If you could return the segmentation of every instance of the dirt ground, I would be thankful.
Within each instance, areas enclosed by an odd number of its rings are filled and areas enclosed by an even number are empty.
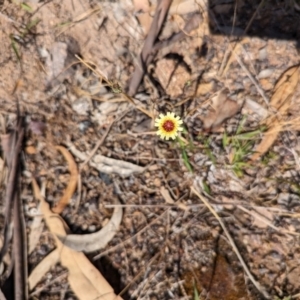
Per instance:
[[[25,217],[27,244],[29,299],[160,299],[208,299],[212,300],[257,299],[300,299],[300,210],[299,159],[300,143],[299,130],[300,92],[299,77],[300,5],[297,1],[253,1],[252,6],[259,9],[250,12],[251,1],[209,1],[174,0],[154,48],[150,50],[153,59],[143,66],[145,73],[137,90],[132,93],[132,79],[140,64],[139,58],[154,21],[157,7],[156,1],[134,0],[113,1],[93,0],[3,1],[0,13],[1,68],[0,77],[0,125],[1,135],[0,168],[1,172],[0,191],[3,200],[7,190],[8,167],[5,163],[4,136],[13,131],[17,118],[17,102],[25,121],[25,135],[21,158],[22,166],[20,192]],[[173,112],[183,120],[184,129],[176,140],[166,141],[159,138],[153,123],[160,113]],[[1,288],[7,299],[12,299],[12,251],[10,247],[1,264]],[[5,204],[2,200],[0,223],[4,231],[5,217]]]

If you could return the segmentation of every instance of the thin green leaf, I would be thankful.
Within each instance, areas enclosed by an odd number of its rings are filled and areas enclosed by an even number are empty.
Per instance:
[[[222,142],[223,148],[224,149],[228,146],[229,142],[228,136],[226,131],[225,130],[222,138]]]
[[[189,171],[189,172],[193,173],[193,169],[189,161],[189,159],[187,153],[185,149],[185,145],[183,141],[182,141],[180,137],[177,137],[177,141],[178,141],[181,148],[181,152],[183,161],[186,167]]]
[[[210,195],[211,193],[211,191],[209,185],[205,182],[207,181],[204,181],[202,182],[204,191],[205,192]]]
[[[250,167],[252,166],[248,163],[244,162],[237,162],[237,164],[236,162],[234,166],[240,168]]]
[[[65,21],[67,22],[62,22],[56,25],[55,24],[55,28],[62,28],[70,25],[73,23],[70,21]]]
[[[14,52],[20,64],[21,64],[21,57],[16,43],[13,37],[11,35],[10,39],[11,37],[11,45]]]
[[[216,163],[216,159],[213,153],[210,148],[210,139],[205,139],[204,142],[205,147],[206,145],[205,152],[206,154],[210,159],[213,163],[214,164]]]
[[[182,157],[185,165],[189,171],[189,172],[193,173],[193,169],[189,161],[187,154],[185,150],[183,150],[182,153]]]
[[[35,27],[41,20],[42,19],[37,18],[29,22],[26,26],[26,28],[28,31]]]
[[[200,300],[198,291],[196,287],[195,282],[194,283],[194,300]]]
[[[252,131],[239,134],[234,136],[235,139],[242,140],[247,140],[257,138],[259,134],[260,135],[263,131],[264,130],[259,129],[257,130]]]
[[[241,133],[244,127],[244,125],[247,119],[247,115],[244,115],[242,118],[241,122],[240,122],[236,132],[237,135]]]
[[[185,134],[188,134],[188,132],[185,126],[182,126],[183,130],[181,131]]]
[[[233,170],[236,175],[236,176],[240,178],[241,177],[243,177],[244,173],[241,169],[237,168],[234,168]]]
[[[26,3],[22,2],[24,3],[21,3],[22,10],[23,9],[26,11],[31,13],[33,10],[31,6]]]

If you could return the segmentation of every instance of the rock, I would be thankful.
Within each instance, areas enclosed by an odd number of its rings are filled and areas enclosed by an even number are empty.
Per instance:
[[[91,106],[91,99],[87,96],[83,96],[75,100],[72,104],[72,108],[77,114],[82,115],[87,115],[89,111],[90,111],[92,107]]]

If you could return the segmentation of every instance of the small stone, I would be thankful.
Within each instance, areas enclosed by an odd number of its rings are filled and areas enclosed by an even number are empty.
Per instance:
[[[271,90],[273,88],[273,84],[267,79],[263,78],[265,79],[262,79],[259,81],[261,86],[264,90]]]
[[[33,146],[28,146],[25,148],[25,152],[30,155],[35,154],[37,153],[35,152],[37,152],[35,147]]]
[[[49,56],[49,52],[44,47],[40,47],[38,50],[40,57],[45,59],[46,58]]]
[[[213,90],[215,86],[215,82],[211,81],[212,82],[204,83],[200,84],[197,89],[197,95],[205,95],[210,92],[213,91]]]
[[[147,169],[150,171],[157,171],[160,167],[156,164],[152,165]]]
[[[88,225],[85,223],[81,225],[81,229],[84,231],[86,231],[88,229]]]
[[[96,228],[96,226],[95,225],[91,225],[88,227],[88,231],[91,232],[95,232]]]
[[[274,69],[270,68],[266,69],[265,69],[260,72],[257,77],[258,79],[262,79],[270,77],[274,72]]]
[[[97,83],[89,87],[89,91],[91,95],[102,95],[106,93],[107,93],[107,91],[106,87],[102,84]]]
[[[259,52],[259,57],[258,55],[259,59],[260,60],[265,60],[268,56],[267,50],[265,46],[264,48],[262,48]]]
[[[285,206],[287,206],[289,202],[290,198],[290,194],[286,193],[281,193],[278,195],[277,202],[279,204]]]
[[[87,115],[88,113],[91,109],[91,99],[88,97],[86,95],[75,100],[72,104],[72,108],[77,114],[82,115]]]
[[[78,126],[79,130],[84,133],[85,133],[88,128],[91,127],[92,123],[90,121],[86,120],[81,122],[78,124]]]
[[[161,187],[161,180],[159,178],[155,178],[154,181],[154,185],[157,187]]]
[[[248,90],[251,86],[252,84],[251,80],[247,77],[245,78],[244,78],[242,82],[243,82],[244,89]]]

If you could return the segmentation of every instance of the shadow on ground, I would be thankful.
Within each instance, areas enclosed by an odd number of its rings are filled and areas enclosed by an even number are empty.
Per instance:
[[[269,0],[263,1],[259,0],[249,1],[231,1],[209,0],[209,5],[210,11],[209,22],[211,33],[216,34],[239,36],[247,36],[263,38],[290,40],[295,40],[299,49],[300,43],[300,2],[296,1],[278,0],[280,1]]]

